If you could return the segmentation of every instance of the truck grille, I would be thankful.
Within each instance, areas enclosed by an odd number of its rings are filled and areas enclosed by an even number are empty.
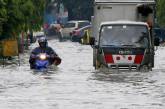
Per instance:
[[[112,69],[125,70],[138,70],[139,66],[137,65],[108,65],[109,68]]]

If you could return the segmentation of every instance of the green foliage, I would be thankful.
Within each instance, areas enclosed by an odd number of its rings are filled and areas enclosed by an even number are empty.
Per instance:
[[[160,25],[161,26],[165,27],[165,0],[157,0],[157,12],[158,22]]]
[[[31,24],[32,27],[31,28],[36,31],[36,30],[40,30],[43,23],[44,12],[45,6],[45,2],[46,4],[45,0],[31,0],[33,1],[34,9],[33,14],[31,18],[31,20],[32,26]]]
[[[22,32],[26,32],[29,30],[38,30],[41,28],[43,21],[43,15],[45,4],[45,0],[0,0],[0,39],[6,38],[9,37],[17,36]]]
[[[70,20],[75,19],[86,19],[90,20],[91,17],[93,13],[93,1],[95,0],[62,0],[62,1],[68,10],[69,14],[69,18]]]
[[[7,14],[7,10],[5,9],[5,5],[6,5],[4,1],[2,0],[0,0],[0,35],[2,32],[2,25],[6,22]]]

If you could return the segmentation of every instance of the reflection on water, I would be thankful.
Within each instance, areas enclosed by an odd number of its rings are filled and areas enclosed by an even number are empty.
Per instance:
[[[94,72],[92,76],[93,76],[93,79],[101,81],[106,81],[115,82],[119,83],[118,82],[128,83],[132,82],[130,83],[135,82],[143,82],[143,81],[148,74],[150,72],[146,73],[138,72],[122,71],[118,72],[120,71],[115,71],[115,70],[113,71],[98,71]]]
[[[37,69],[31,69],[31,72],[33,75],[41,77],[45,79],[53,79],[52,75],[55,74],[57,74],[59,69],[57,66],[53,66],[55,67],[51,67],[47,69],[35,70]]]

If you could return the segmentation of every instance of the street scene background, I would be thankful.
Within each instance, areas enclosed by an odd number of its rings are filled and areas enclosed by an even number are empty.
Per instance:
[[[154,8],[151,13],[154,14],[152,21],[148,23],[153,30],[153,36],[159,38],[160,46],[155,46],[155,65],[152,71],[147,72],[117,71],[110,71],[107,69],[96,70],[93,66],[93,49],[90,45],[90,41],[92,24],[92,19],[97,18],[93,16],[94,0],[0,0],[0,109],[165,109],[165,43],[165,0],[155,0]],[[38,46],[38,37],[45,36],[48,38],[48,45],[54,49],[62,60],[61,64],[52,68],[47,72],[37,72],[34,70],[30,69],[29,60],[30,54],[33,49]],[[68,31],[68,26],[74,23],[73,30]],[[141,13],[146,14],[143,9],[147,8],[143,4]],[[69,25],[65,25],[71,20],[75,20],[76,22],[69,22]],[[100,10],[100,7],[96,8]],[[68,37],[62,37],[66,35]]]

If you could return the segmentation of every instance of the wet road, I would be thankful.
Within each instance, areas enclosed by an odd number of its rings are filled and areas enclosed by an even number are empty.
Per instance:
[[[77,43],[73,43],[69,41],[64,42],[60,42],[57,40],[50,40],[48,45],[52,46],[63,60],[61,65],[49,74],[47,75],[35,74],[29,69],[28,58],[30,53],[26,53],[23,55],[21,55],[21,66],[19,67],[15,65],[9,65],[4,68],[0,67],[0,109],[164,109],[165,107],[165,48],[161,47],[157,50],[156,54],[155,63],[155,67],[152,72],[143,73],[133,72],[123,72],[119,73],[107,72],[95,71],[92,65],[92,50],[90,46],[86,45],[82,45]],[[34,48],[37,44],[33,44],[30,49]]]

